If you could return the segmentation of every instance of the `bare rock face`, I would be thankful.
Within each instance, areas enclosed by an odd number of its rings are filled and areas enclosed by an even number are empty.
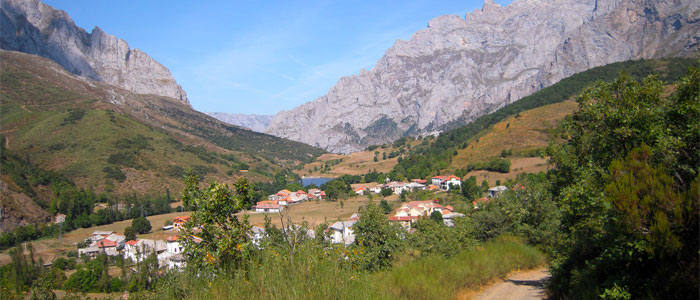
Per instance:
[[[369,145],[389,142],[404,135],[425,135],[437,133],[448,123],[457,119],[473,120],[578,72],[610,63],[633,59],[696,55],[700,41],[700,0],[554,0],[550,1],[516,0],[504,8],[487,0],[482,9],[467,14],[465,18],[450,15],[438,17],[430,21],[426,29],[416,32],[409,41],[398,40],[369,72],[364,70],[357,75],[342,78],[326,95],[291,110],[281,112],[274,117],[266,131],[272,134],[324,148],[329,151],[345,153],[360,150]]]
[[[242,127],[258,132],[263,132],[267,127],[273,116],[269,115],[243,114],[235,114],[219,112],[206,112],[206,114],[219,120],[226,123]]]
[[[125,41],[105,33],[97,26],[89,33],[77,26],[64,11],[55,9],[37,0],[0,0],[0,48],[34,54],[52,59],[74,74],[93,80],[105,82],[139,94],[152,94],[174,98],[189,106],[186,93],[173,78],[169,70],[138,49],[131,49]]]

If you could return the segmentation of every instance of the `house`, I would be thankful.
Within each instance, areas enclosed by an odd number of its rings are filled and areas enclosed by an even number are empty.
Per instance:
[[[169,236],[166,240],[166,252],[175,254],[182,253],[184,247],[180,244],[179,240],[179,236]]]
[[[118,255],[118,249],[117,251],[118,242],[107,239],[103,239],[99,241],[94,245],[100,250],[100,252],[104,253],[109,256],[114,256]]]
[[[308,200],[308,194],[302,190],[297,190],[299,191],[294,192],[289,195],[289,200],[292,204],[295,203]]]
[[[179,217],[175,217],[173,221],[173,227],[176,229],[180,230],[185,227],[183,226],[192,218],[189,216],[177,216]]]
[[[353,189],[355,193],[355,194],[360,195],[364,195],[368,188],[364,186],[358,186]]]
[[[422,183],[414,182],[410,182],[412,183],[407,184],[407,188],[410,190],[414,191],[419,190],[424,190],[426,189],[426,185]],[[426,181],[424,180],[423,180],[424,182]]]
[[[90,246],[83,248],[79,248],[78,251],[78,258],[83,257],[88,256],[86,257],[95,258],[99,253],[100,255],[101,251],[95,244],[94,246]]]
[[[274,201],[266,200],[268,201],[263,201],[257,202],[256,206],[255,207],[254,206],[255,212],[264,213],[271,213],[280,212],[284,210],[284,206],[278,203],[278,201]]]
[[[446,177],[445,178],[441,183],[440,187],[444,190],[449,191],[450,187],[455,186],[453,187],[459,186],[461,190],[461,180],[458,176],[451,175]]]
[[[89,239],[90,239],[91,243],[94,243],[107,237],[116,232],[110,231],[94,231]]]
[[[403,182],[394,182],[396,181],[385,184],[385,188],[391,189],[394,194],[400,194],[407,190],[409,190],[408,184]]]
[[[390,221],[398,222],[405,228],[410,228],[410,225],[414,223],[418,219],[422,217],[427,217],[431,215],[434,211],[438,211],[442,212],[443,206],[430,200],[424,201],[412,201],[405,204],[398,208],[393,216],[389,217]]]
[[[325,192],[319,189],[310,189],[309,188],[308,193],[309,198],[320,199],[322,200],[326,195]]]
[[[346,221],[341,221],[333,224],[328,228],[331,232],[330,238],[332,243],[348,245],[353,243],[355,240],[355,236],[352,227],[357,221],[353,220]]]
[[[500,185],[502,186],[498,186],[491,188],[488,189],[488,197],[494,198],[494,197],[498,196],[508,189],[506,186]]]
[[[445,180],[445,176],[436,176],[432,177],[432,185],[439,186],[440,186],[443,181]]]
[[[439,187],[443,190],[449,191],[448,190],[450,189],[450,185],[456,186],[460,186],[461,188],[461,180],[459,177],[452,175],[448,175],[450,176],[438,176],[432,177],[432,184]]]
[[[159,264],[162,259],[163,255],[167,249],[166,243],[162,240],[139,239],[141,240],[135,240],[127,241],[124,248],[123,255],[124,259],[129,259],[135,262],[141,261],[148,257],[150,254],[155,253],[159,258]]]
[[[96,231],[88,238],[89,246],[87,247],[78,249],[78,256],[81,257],[85,255],[93,258],[99,254],[103,253],[109,256],[117,256],[120,248],[124,246],[125,236],[111,231]]]
[[[427,180],[421,179],[412,179],[411,182],[425,185],[427,184]]]
[[[411,224],[412,224],[417,220],[418,220],[419,216],[398,216],[394,215],[396,216],[391,216],[389,217],[389,221],[399,223],[402,228],[406,229],[410,229]]]

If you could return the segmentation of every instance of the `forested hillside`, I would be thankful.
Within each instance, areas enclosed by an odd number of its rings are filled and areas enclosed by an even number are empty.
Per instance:
[[[62,174],[79,186],[100,192],[117,193],[162,194],[169,187],[176,191],[182,186],[181,179],[186,169],[192,169],[198,175],[225,181],[242,174],[239,170],[247,170],[246,175],[256,181],[271,180],[274,174],[282,170],[310,160],[322,153],[320,149],[225,124],[194,110],[176,100],[152,95],[140,95],[98,82],[91,82],[70,74],[48,59],[16,52],[2,51],[1,58],[0,88],[2,92],[0,108],[0,122],[7,149],[24,155],[40,167]]]

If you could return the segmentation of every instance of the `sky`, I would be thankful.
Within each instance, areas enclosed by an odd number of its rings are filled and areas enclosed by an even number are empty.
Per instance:
[[[325,94],[341,77],[358,74],[363,68],[369,70],[398,39],[408,40],[414,32],[426,28],[429,20],[440,15],[453,14],[462,16],[483,6],[483,0],[439,1],[434,0],[398,1],[357,1],[353,0],[321,1],[188,1],[134,0],[108,1],[44,0],[47,4],[66,11],[76,24],[90,32],[96,25],[107,33],[125,40],[130,46],[146,53],[169,69],[177,81],[187,93],[192,106],[198,111],[272,115],[282,110],[288,110]],[[495,0],[505,6],[509,0]]]

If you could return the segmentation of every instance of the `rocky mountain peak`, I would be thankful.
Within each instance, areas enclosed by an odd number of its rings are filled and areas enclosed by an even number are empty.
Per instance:
[[[158,95],[177,99],[184,104],[189,105],[186,93],[173,78],[169,70],[141,51],[131,48],[127,42],[106,33],[97,26],[89,33],[77,26],[65,11],[58,10],[37,0],[0,0],[0,49],[18,51],[38,55],[52,59],[74,74],[93,80],[105,82],[136,93]]]
[[[426,28],[417,32],[407,41],[398,40],[377,63],[373,69],[355,76],[341,78],[329,93],[289,111],[282,111],[274,117],[266,131],[272,134],[318,146],[334,152],[353,152],[374,144],[386,143],[405,135],[424,135],[438,133],[450,122],[468,122],[573,74],[601,65],[633,59],[696,55],[700,38],[700,2],[691,0],[637,1],[609,0],[556,0],[550,1],[516,0],[504,7],[487,0],[482,8],[469,13],[464,17],[449,15],[431,19]]]

